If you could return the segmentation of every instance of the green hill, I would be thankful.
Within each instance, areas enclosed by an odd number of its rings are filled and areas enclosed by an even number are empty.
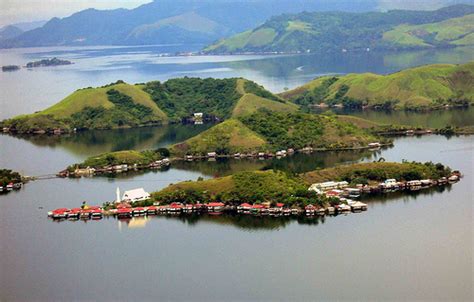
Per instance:
[[[271,110],[286,112],[296,111],[298,106],[282,99],[253,82],[241,78],[221,79],[186,78],[171,79],[164,82],[154,81],[137,85],[131,85],[120,81],[116,83],[96,88],[87,88],[78,90],[58,103],[42,111],[33,114],[20,116],[1,122],[2,127],[8,127],[13,132],[27,133],[32,132],[49,132],[58,128],[67,132],[74,128],[81,129],[109,129],[123,127],[137,127],[151,125],[164,124],[168,122],[180,122],[193,116],[194,113],[203,113],[205,118],[223,120],[252,113],[261,108],[267,108]]]
[[[267,152],[266,151],[274,152],[278,150],[291,148],[296,149],[307,147],[326,149],[338,149],[364,147],[369,143],[379,139],[371,134],[369,129],[365,129],[340,119],[336,116],[316,115],[311,114],[278,112],[262,109],[250,115],[243,116],[238,119],[231,119],[219,124],[192,138],[171,147],[171,152],[177,156],[190,155],[204,155],[208,152],[215,152],[222,154]]]
[[[172,153],[179,155],[190,154],[203,155],[209,152],[217,152],[223,154],[229,154],[237,152],[251,152],[255,150],[265,150],[267,144],[266,140],[252,131],[238,120],[234,119],[229,119],[182,143],[174,145],[171,149]]]
[[[150,125],[163,124],[167,122],[167,117],[163,111],[153,102],[149,95],[143,91],[139,85],[130,85],[119,81],[117,83],[97,88],[87,88],[78,90],[60,102],[42,111],[33,114],[20,116],[2,122],[3,127],[9,127],[21,133],[40,131],[48,131],[59,128],[65,131],[69,131],[74,128],[83,129],[106,129],[124,127],[136,127]]]
[[[474,14],[470,14],[462,17],[450,19],[445,21],[420,25],[399,25],[392,30],[384,33],[383,36],[383,40],[396,46],[405,47],[412,47],[417,46],[426,47],[474,45]]]
[[[338,77],[321,77],[293,90],[281,94],[282,97],[305,107],[323,103],[330,105],[340,104],[346,107],[360,107],[364,106],[391,109],[430,109],[450,105],[457,106],[470,104],[474,99],[474,62],[461,65],[451,65],[445,64],[423,66],[404,70],[399,72],[387,75],[379,75],[370,73],[358,74],[350,74]]]
[[[258,27],[218,41],[203,50],[208,53],[276,52],[315,52],[351,50],[382,49],[404,49],[466,45],[473,45],[473,25],[474,6],[468,5],[455,5],[434,11],[411,11],[393,10],[386,12],[368,12],[360,13],[338,12],[304,12],[296,14],[286,14],[273,17]]]

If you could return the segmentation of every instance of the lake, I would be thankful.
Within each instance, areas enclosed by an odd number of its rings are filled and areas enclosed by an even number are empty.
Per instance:
[[[0,255],[0,291],[2,300],[191,300],[291,300],[346,299],[376,300],[389,299],[440,299],[469,300],[472,296],[472,260],[473,140],[469,136],[450,137],[434,136],[397,138],[394,147],[372,153],[334,153],[305,155],[280,161],[239,161],[185,163],[162,172],[150,172],[114,178],[53,179],[28,183],[22,190],[0,196],[0,229],[2,241]],[[85,199],[94,204],[113,199],[117,185],[123,190],[138,187],[151,191],[160,189],[171,183],[202,177],[207,178],[235,171],[274,168],[297,172],[348,162],[377,160],[380,156],[390,161],[413,160],[442,162],[465,173],[462,181],[448,188],[405,195],[395,194],[370,199],[368,212],[318,219],[256,219],[252,217],[199,217],[177,218],[157,217],[120,222],[113,218],[84,222],[53,222],[46,217],[47,210],[59,207],[76,207]],[[0,166],[16,168],[30,174],[51,172],[87,155],[87,149],[64,138],[54,144],[41,144],[1,134],[0,145],[8,148],[0,160]],[[115,148],[116,144],[99,140],[89,144],[91,153]],[[142,145],[139,141],[132,146],[159,146],[160,139],[144,137]],[[163,140],[173,142],[165,134]]]
[[[174,163],[168,170],[125,174],[112,178],[53,179],[30,182],[23,189],[0,196],[0,301],[109,300],[285,300],[472,300],[473,234],[472,208],[474,173],[474,142],[471,136],[432,136],[396,138],[393,147],[377,151],[315,153],[265,161],[232,159],[215,162]],[[279,169],[295,173],[352,162],[377,160],[381,157],[389,161],[413,160],[441,162],[463,172],[465,178],[450,187],[407,194],[392,194],[368,199],[369,209],[363,213],[313,219],[257,219],[253,217],[157,217],[119,222],[113,218],[84,222],[53,222],[46,217],[47,211],[59,207],[75,207],[85,200],[94,205],[114,199],[117,186],[123,191],[139,187],[151,192],[180,181],[215,177],[246,170]],[[55,103],[77,88],[101,85],[122,79],[132,83],[183,76],[247,77],[276,92],[299,85],[319,75],[366,71],[384,73],[426,63],[463,63],[474,59],[472,48],[398,53],[369,53],[283,56],[235,56],[167,57],[159,54],[181,51],[182,45],[140,47],[43,48],[0,51],[1,64],[25,64],[29,61],[54,56],[74,61],[75,65],[0,73],[0,119],[39,110]],[[85,131],[75,135],[15,137],[0,134],[0,167],[14,169],[26,175],[49,175],[93,155],[117,150],[159,148],[187,139],[209,128],[208,125],[179,125],[107,131]],[[417,126],[474,125],[473,110],[441,110],[431,114],[393,113],[359,111],[350,113],[382,122],[400,121]]]
[[[77,89],[87,87],[96,87],[111,83],[120,79],[130,83],[136,83],[187,76],[224,78],[225,77],[244,77],[257,82],[273,92],[282,92],[285,87],[291,89],[322,75],[368,72],[372,72],[384,74],[419,65],[435,63],[464,63],[474,60],[474,48],[460,48],[441,50],[430,50],[390,53],[384,52],[331,53],[303,55],[263,56],[256,55],[240,56],[188,56],[170,57],[162,55],[180,51],[199,50],[202,46],[186,47],[179,45],[162,45],[160,46],[125,47],[40,48],[0,50],[0,65],[16,64],[24,66],[27,62],[47,58],[56,57],[73,61],[73,65],[28,69],[24,68],[15,72],[0,72],[0,119],[8,118],[20,114],[31,113],[43,109],[56,103]]]

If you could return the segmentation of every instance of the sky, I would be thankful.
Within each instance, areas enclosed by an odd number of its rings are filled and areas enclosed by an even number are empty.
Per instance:
[[[66,17],[78,11],[89,8],[105,9],[124,8],[134,8],[142,4],[152,2],[151,0],[0,0],[0,27],[6,25],[14,23],[44,20],[48,20],[54,17]]]

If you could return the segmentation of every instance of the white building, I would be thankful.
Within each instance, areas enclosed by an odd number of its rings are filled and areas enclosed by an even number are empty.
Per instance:
[[[344,181],[338,182],[332,181],[328,181],[330,182],[318,183],[313,184],[309,187],[309,191],[310,190],[318,192],[330,190],[335,189],[342,189],[347,187],[348,186],[348,182]]]
[[[142,188],[136,188],[138,189],[128,190],[130,191],[125,191],[122,198],[123,201],[131,201],[129,202],[143,201],[149,199],[150,199],[151,195]]]

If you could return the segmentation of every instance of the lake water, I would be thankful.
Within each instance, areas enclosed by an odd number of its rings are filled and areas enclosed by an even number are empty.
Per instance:
[[[0,301],[141,300],[427,300],[473,300],[473,224],[474,142],[471,136],[433,136],[396,138],[394,147],[374,152],[334,152],[297,155],[280,160],[228,160],[213,162],[176,163],[169,170],[123,175],[113,178],[52,179],[30,182],[21,190],[0,196]],[[157,217],[120,222],[111,217],[98,221],[57,223],[46,218],[46,211],[59,207],[76,207],[84,200],[97,204],[114,199],[116,187],[126,190],[141,187],[151,192],[177,182],[225,175],[238,171],[274,168],[296,173],[348,162],[378,160],[381,156],[390,161],[412,160],[441,162],[465,173],[462,181],[450,187],[404,195],[378,196],[369,200],[369,210],[364,213],[318,219],[257,219],[250,217],[197,217],[177,218]],[[274,91],[295,87],[321,74],[371,71],[385,73],[425,63],[461,63],[474,59],[474,52],[464,49],[384,54],[375,53],[289,56],[160,57],[159,53],[181,51],[180,46],[155,46],[151,47],[8,50],[0,52],[1,64],[24,64],[29,61],[52,56],[73,60],[75,65],[0,73],[0,119],[42,109],[56,102],[77,88],[102,85],[122,78],[131,83],[189,75],[218,77],[243,76],[254,80]],[[89,156],[109,151],[157,148],[181,141],[206,129],[212,125],[173,126],[107,131],[88,131],[69,136],[14,137],[0,134],[0,167],[14,169],[26,175],[54,174],[71,163],[80,162]],[[407,124],[441,127],[445,124],[473,125],[472,109],[465,111],[439,111],[430,116],[393,112],[391,116],[376,112],[368,118],[384,122],[400,120]],[[351,113],[362,117],[368,112]]]
[[[274,92],[281,92],[286,87],[290,89],[305,83],[318,76],[330,74],[341,74],[357,72],[372,72],[384,74],[419,65],[435,63],[463,63],[474,60],[474,48],[464,48],[388,53],[369,52],[357,53],[341,53],[277,56],[214,56],[164,57],[163,54],[185,50],[181,45],[163,45],[161,46],[127,47],[46,48],[0,50],[0,65],[14,64],[23,66],[30,61],[46,58],[57,57],[74,61],[73,65],[29,69],[24,68],[15,72],[0,72],[0,119],[12,117],[16,115],[38,111],[56,103],[77,89],[87,87],[95,87],[107,84],[120,79],[130,83],[136,83],[187,76],[210,77],[244,77],[255,81]],[[201,46],[197,45],[186,50],[199,50]]]
[[[162,172],[152,172],[115,178],[54,179],[28,183],[22,190],[0,196],[0,231],[2,240],[0,254],[0,296],[1,300],[200,300],[294,300],[343,299],[378,300],[386,299],[409,300],[470,300],[472,296],[472,268],[473,222],[472,218],[473,182],[473,139],[467,136],[446,138],[434,136],[397,138],[394,147],[373,153],[342,153],[316,154],[274,162],[253,161],[182,164]],[[413,160],[442,162],[465,173],[462,181],[444,190],[432,190],[415,194],[380,196],[369,201],[369,210],[364,213],[318,219],[264,219],[225,217],[203,217],[175,218],[157,217],[120,222],[113,218],[84,222],[54,222],[46,218],[46,210],[59,207],[76,207],[84,200],[96,203],[113,199],[116,187],[127,189],[142,187],[149,191],[157,190],[175,182],[229,173],[230,171],[262,169],[274,167],[299,172],[349,161],[372,161],[382,157],[390,161]],[[0,159],[0,166],[16,168],[28,173],[56,171],[69,161],[85,157],[88,150],[65,139],[54,144],[35,144],[30,141],[1,135],[0,144],[9,148]],[[113,142],[90,143],[92,153],[112,148]],[[144,145],[160,145],[160,140],[144,138]]]

